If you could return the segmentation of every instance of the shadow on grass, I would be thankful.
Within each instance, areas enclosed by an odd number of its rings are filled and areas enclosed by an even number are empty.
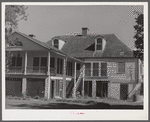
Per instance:
[[[19,107],[29,109],[109,109],[110,107],[110,105],[106,103],[99,103],[95,105],[80,105],[74,104],[60,103],[51,103],[47,104],[39,104],[41,105],[37,104],[25,104],[15,105],[11,105],[9,106],[15,107]]]
[[[13,105],[10,106],[14,107],[21,107],[20,109],[24,108],[27,109],[143,109],[143,106],[141,105],[110,105],[106,103],[98,103],[94,105],[87,105],[89,104],[85,105],[70,104],[64,103],[50,103],[48,104],[27,104]]]

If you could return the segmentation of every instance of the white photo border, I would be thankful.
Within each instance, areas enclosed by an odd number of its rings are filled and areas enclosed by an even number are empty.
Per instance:
[[[58,2],[31,2],[2,2],[1,6],[2,8],[2,31],[1,29],[2,37],[2,86],[2,120],[148,120],[148,93],[148,2]],[[120,6],[131,5],[143,5],[144,7],[144,109],[142,110],[110,110],[112,109],[106,110],[79,110],[81,109],[75,110],[64,110],[52,109],[48,110],[42,109],[33,110],[17,109],[18,110],[12,109],[5,109],[5,40],[5,12],[5,5],[51,5],[49,6],[55,5],[69,5],[67,6],[74,5],[78,5],[76,6],[83,5],[116,5]],[[71,112],[81,112],[85,114],[72,114],[71,113]]]

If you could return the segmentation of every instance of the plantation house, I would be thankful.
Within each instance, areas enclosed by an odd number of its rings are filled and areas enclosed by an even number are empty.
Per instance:
[[[14,32],[11,36],[12,44],[7,45],[6,52],[11,51],[13,55],[10,65],[6,67],[6,95],[19,96],[29,96],[33,97],[38,96],[48,99],[52,99],[58,97],[63,98],[67,98],[71,97],[76,98],[82,97],[83,99],[88,97],[92,99],[97,98],[106,98],[123,99],[127,99],[131,97],[141,85],[143,72],[142,69],[142,65],[141,61],[137,58],[133,58],[133,51],[129,48],[116,37],[116,35],[112,34],[97,35],[95,34],[87,34],[87,28],[82,28],[82,35],[70,35],[58,36],[54,37],[46,43],[39,41],[32,36],[34,35],[26,35],[22,33],[18,32]]]

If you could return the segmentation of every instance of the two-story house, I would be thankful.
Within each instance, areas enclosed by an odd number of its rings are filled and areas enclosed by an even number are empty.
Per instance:
[[[32,97],[39,96],[47,99],[51,99],[55,97],[60,97],[65,98],[66,96],[66,91],[68,92],[72,91],[73,85],[74,87],[74,82],[78,81],[79,84],[83,76],[83,66],[84,62],[80,59],[75,58],[58,49],[57,48],[58,45],[52,46],[37,40],[33,35],[28,35],[18,32],[14,32],[10,37],[10,42],[6,47],[6,55],[11,53],[11,58],[10,62],[6,67],[6,83],[5,81],[6,89],[6,96],[10,95],[13,96],[28,96]],[[76,69],[77,65],[80,65],[78,72],[76,72]],[[70,89],[66,89],[70,81],[71,85],[68,86],[72,89]]]
[[[87,32],[88,28],[82,28],[82,34],[78,35],[69,35],[57,36],[53,37],[50,41],[47,42],[47,45],[51,46],[66,53],[67,54],[75,58],[82,60],[84,63],[85,69],[83,73],[84,75],[82,81],[82,95],[86,98],[88,97],[95,98],[97,97],[104,98],[125,99],[132,94],[134,90],[140,86],[141,81],[142,77],[141,66],[142,66],[141,62],[138,58],[134,58],[133,55],[133,51],[122,42],[118,38],[115,34],[104,34],[100,35],[96,34],[87,34]],[[78,64],[76,69],[80,69],[80,64]]]

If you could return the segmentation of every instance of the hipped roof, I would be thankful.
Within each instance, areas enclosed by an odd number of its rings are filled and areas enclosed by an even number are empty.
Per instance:
[[[71,35],[57,36],[53,38],[52,39],[52,40],[48,41],[47,44],[50,45],[52,44],[52,41],[55,38],[65,41],[65,43],[62,49],[60,50],[74,57],[133,57],[133,51],[126,45],[120,40],[118,38],[115,34],[102,34],[100,35],[93,35],[81,36],[77,36]],[[95,40],[97,37],[101,37],[105,39],[106,41],[106,45],[104,50],[102,51],[98,51],[86,50],[89,46],[95,43]],[[120,55],[120,52],[124,52],[124,55]]]

